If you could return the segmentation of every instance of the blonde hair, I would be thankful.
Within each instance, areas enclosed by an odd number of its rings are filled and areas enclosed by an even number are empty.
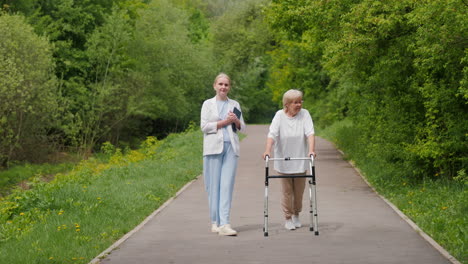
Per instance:
[[[227,79],[228,79],[230,87],[231,85],[231,81],[230,77],[226,74],[222,72],[218,74],[214,80],[214,81],[213,85],[215,85],[218,79],[223,77]]]
[[[295,89],[291,89],[284,93],[283,98],[283,109],[287,110],[286,109],[286,105],[292,102],[296,99],[301,98],[303,97],[303,93],[300,91]]]

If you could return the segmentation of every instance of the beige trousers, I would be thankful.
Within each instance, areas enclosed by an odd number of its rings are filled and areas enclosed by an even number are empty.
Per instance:
[[[306,178],[280,178],[281,182],[282,190],[281,206],[284,213],[285,219],[291,219],[292,215],[297,215],[301,212],[302,208],[302,199],[305,187]],[[287,174],[279,173],[279,175],[304,175],[307,173],[305,172],[301,173],[293,174]]]

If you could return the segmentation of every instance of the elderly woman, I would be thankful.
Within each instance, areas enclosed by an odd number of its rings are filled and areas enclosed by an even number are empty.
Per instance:
[[[203,148],[203,156],[205,188],[208,194],[209,209],[211,224],[211,231],[220,235],[231,236],[237,235],[237,231],[231,228],[230,221],[230,213],[233,190],[239,154],[239,138],[236,132],[245,130],[245,124],[241,112],[240,104],[236,101],[228,98],[228,94],[231,88],[231,81],[228,75],[221,73],[215,78],[213,87],[216,92],[216,96],[204,102],[201,111],[201,129],[204,133]]]
[[[264,160],[267,155],[271,157],[271,150],[274,144],[274,156],[279,158],[288,157],[308,157],[312,155],[316,156],[315,149],[315,140],[313,122],[309,113],[306,109],[302,109],[302,91],[292,89],[283,94],[283,109],[276,112],[269,129],[265,151],[263,155]],[[306,178],[281,178],[282,194],[281,204],[285,219],[285,229],[292,230],[301,227],[299,215],[302,209],[302,198],[305,186]],[[286,161],[275,162],[274,169],[281,175],[305,175],[308,162],[305,160]]]

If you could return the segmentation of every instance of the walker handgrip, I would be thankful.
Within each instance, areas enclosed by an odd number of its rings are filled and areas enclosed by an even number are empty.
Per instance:
[[[294,158],[289,157],[285,157],[283,158],[269,158],[270,161],[286,161],[301,160],[310,160],[310,157]]]

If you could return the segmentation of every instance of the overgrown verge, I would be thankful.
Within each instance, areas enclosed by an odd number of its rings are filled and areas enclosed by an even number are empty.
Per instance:
[[[397,157],[401,153],[393,153],[396,157],[392,160],[385,156],[386,151],[379,152],[369,151],[372,147],[367,146],[364,142],[360,142],[358,129],[350,122],[345,120],[328,127],[322,131],[322,136],[335,143],[339,148],[345,152],[345,158],[354,162],[369,182],[379,193],[390,201],[452,255],[463,263],[468,263],[468,257],[466,245],[468,234],[467,230],[468,224],[468,193],[467,188],[468,178],[463,170],[452,180],[435,175],[428,175],[422,178],[411,177],[413,170]]]
[[[12,167],[7,170],[0,171],[0,197],[10,194],[13,189],[17,186],[21,188],[30,188],[26,184],[22,184],[22,182],[36,176],[41,177],[46,181],[52,179],[53,175],[59,173],[63,173],[72,170],[76,163],[72,162],[65,162],[61,163],[53,164],[48,163],[42,164],[35,164],[27,163]]]
[[[0,263],[87,263],[97,255],[137,225],[148,215],[176,193],[181,187],[201,173],[202,169],[202,135],[198,130],[179,134],[173,134],[160,141],[150,137],[143,143],[141,148],[124,154],[118,149],[114,149],[109,144],[106,150],[114,153],[107,164],[93,159],[81,162],[71,173],[56,176],[50,183],[37,179],[31,179],[32,190],[18,190],[0,200]]]

